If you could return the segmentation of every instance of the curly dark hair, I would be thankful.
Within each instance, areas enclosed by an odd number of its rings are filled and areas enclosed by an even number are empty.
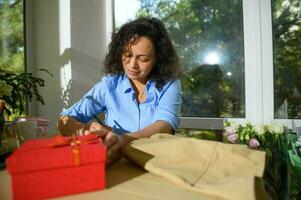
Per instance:
[[[157,88],[162,88],[166,82],[166,81],[174,79],[179,78],[182,73],[180,61],[170,39],[166,29],[163,23],[159,19],[153,18],[149,18],[143,17],[127,23],[121,26],[120,30],[112,35],[111,41],[108,52],[105,59],[105,74],[120,74],[124,72],[122,61],[122,56],[126,49],[128,45],[134,43],[140,37],[145,37],[149,38],[152,42],[155,48],[156,56],[157,61],[149,75],[148,78],[155,80]]]

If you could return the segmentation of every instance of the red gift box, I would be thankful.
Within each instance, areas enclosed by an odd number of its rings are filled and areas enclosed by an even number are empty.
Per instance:
[[[54,138],[30,140],[23,143],[6,161],[7,170],[11,174],[13,195],[13,199],[41,199],[60,196],[77,193],[96,190],[105,188],[105,170],[106,148],[99,140],[97,135],[91,134],[90,135],[80,136],[76,138],[59,136]]]

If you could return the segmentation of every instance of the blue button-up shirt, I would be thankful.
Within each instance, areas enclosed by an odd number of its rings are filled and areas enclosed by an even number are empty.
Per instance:
[[[181,88],[180,81],[177,79],[166,83],[160,91],[155,86],[155,82],[150,80],[147,83],[145,88],[146,100],[139,104],[136,99],[134,90],[126,74],[121,75],[112,75],[103,77],[101,81],[98,83],[75,104],[61,113],[61,115],[67,115],[73,117],[79,121],[86,123],[93,119],[101,112],[105,112],[105,124],[113,128],[114,133],[122,134],[137,131],[159,120],[167,121],[175,131],[179,124],[179,116],[181,101]]]

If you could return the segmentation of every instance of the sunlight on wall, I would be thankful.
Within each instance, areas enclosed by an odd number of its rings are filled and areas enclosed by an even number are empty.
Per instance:
[[[71,67],[70,54],[71,40],[70,27],[71,23],[70,16],[70,0],[60,0],[59,3],[59,42],[60,68],[60,80],[61,94],[61,98],[63,102],[64,108],[68,103],[69,99],[68,90],[70,82],[72,78]]]

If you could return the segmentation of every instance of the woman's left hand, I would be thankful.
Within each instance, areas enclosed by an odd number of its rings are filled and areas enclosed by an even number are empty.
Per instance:
[[[110,165],[117,161],[120,156],[120,149],[123,144],[122,143],[121,137],[117,134],[113,132],[111,127],[104,126],[96,122],[91,122],[86,129],[85,134],[95,133],[95,134],[99,135],[104,145],[106,146],[107,150],[107,165]]]
[[[102,137],[101,137],[104,144],[107,148],[107,160],[106,162],[108,166],[109,166],[114,163],[121,157],[120,154],[120,150],[123,144],[120,136],[117,134],[111,131],[105,135]]]
[[[107,150],[107,159],[106,163],[108,167],[109,166],[116,162],[120,157],[121,157],[120,152],[121,147],[127,144],[136,138],[132,138],[129,134],[125,134],[121,136],[112,131],[112,127],[104,126],[96,122],[93,122],[87,126],[85,133],[86,134],[94,133],[99,135],[102,140],[103,144],[106,146]]]

